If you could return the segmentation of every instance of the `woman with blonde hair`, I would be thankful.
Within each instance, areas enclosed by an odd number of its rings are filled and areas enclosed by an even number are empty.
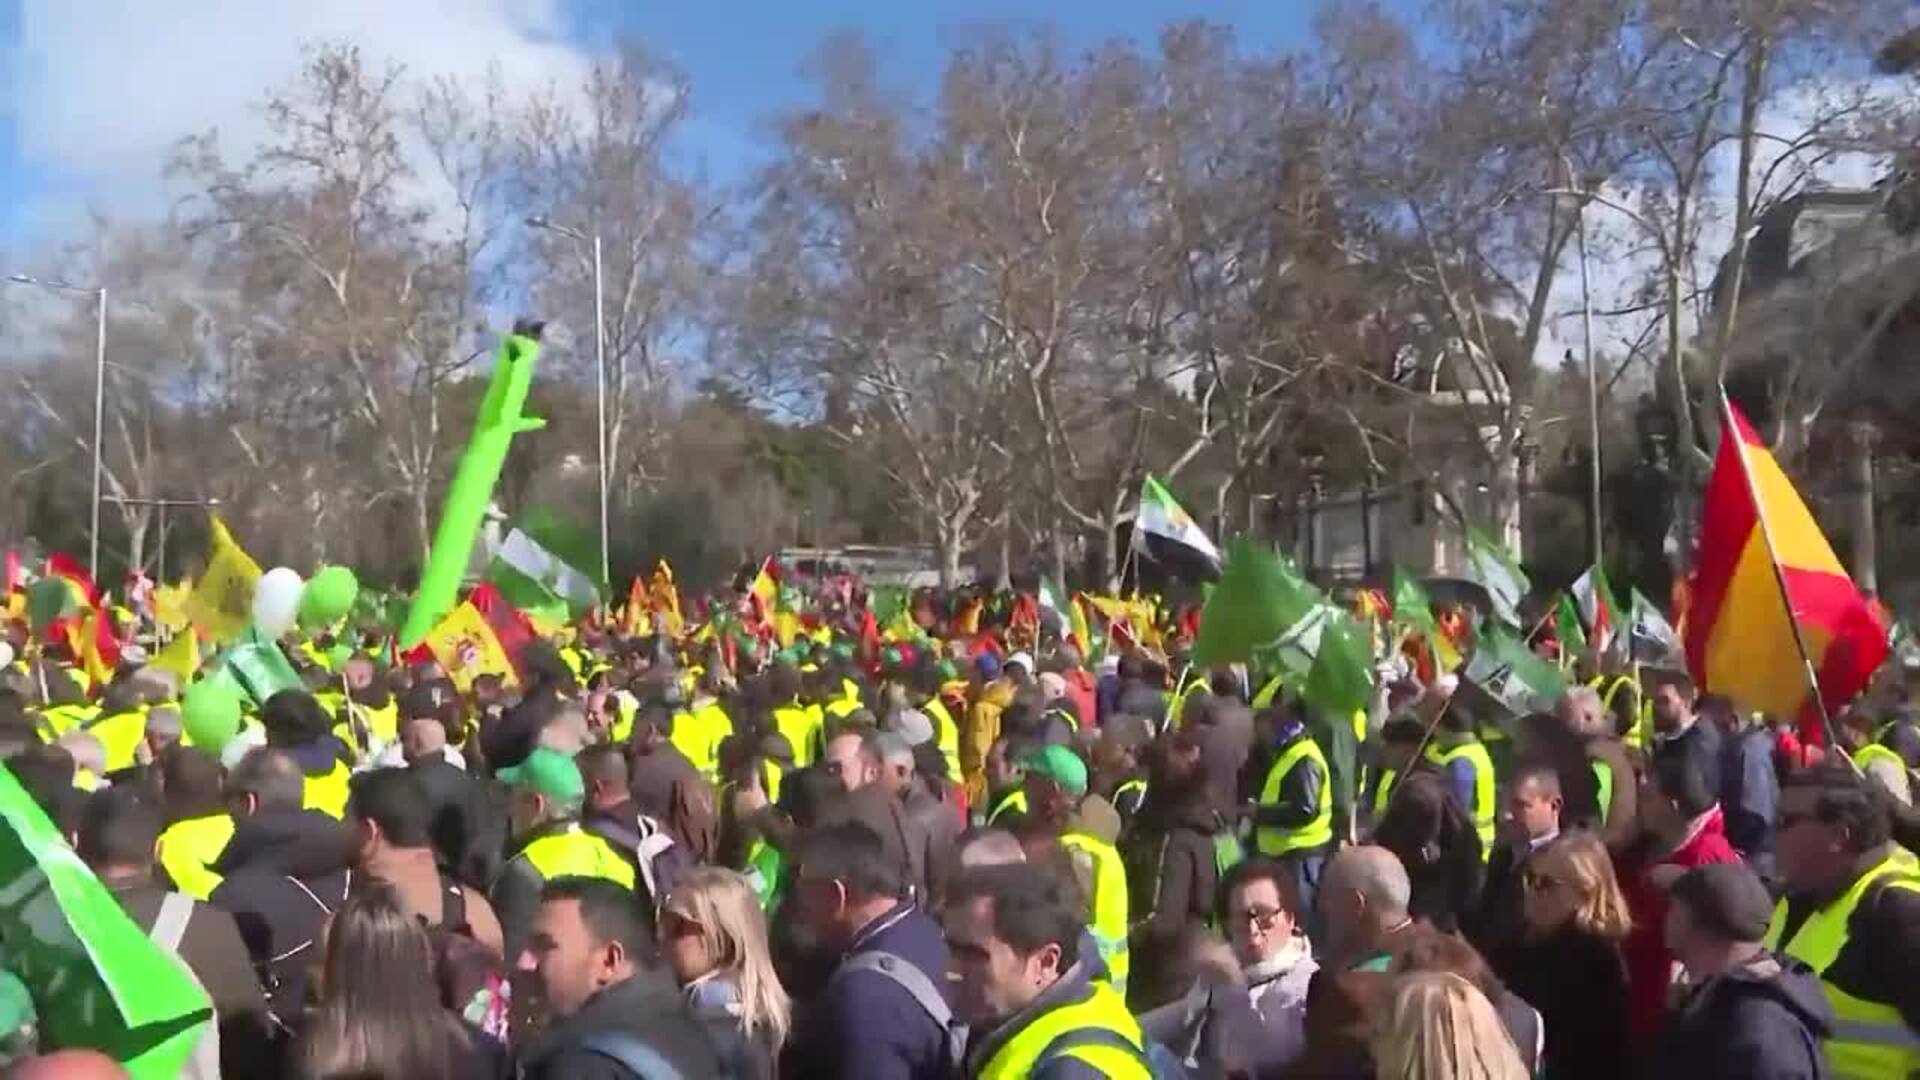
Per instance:
[[[745,1045],[743,1068],[749,1077],[772,1078],[780,1047],[789,1034],[791,1004],[774,971],[764,918],[752,886],[735,871],[702,865],[681,873],[661,905],[659,928],[662,951],[693,1006],[711,1028],[733,1023]]]
[[[1600,839],[1588,831],[1568,832],[1527,857],[1521,870],[1525,930],[1518,941],[1499,950],[1489,959],[1506,986],[1539,1011],[1545,1030],[1543,1063],[1546,1075],[1556,1080],[1602,1080],[1630,1075],[1632,1042],[1628,982],[1620,945],[1631,929],[1630,915],[1609,854]]]
[[[1379,1080],[1528,1080],[1528,1072],[1493,1005],[1470,981],[1449,972],[1418,972],[1400,976],[1386,1013],[1373,1035],[1372,1048]]]

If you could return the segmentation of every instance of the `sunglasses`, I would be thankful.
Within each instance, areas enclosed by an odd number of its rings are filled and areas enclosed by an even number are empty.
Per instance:
[[[1566,883],[1550,875],[1530,871],[1523,874],[1522,879],[1523,887],[1529,891],[1542,893],[1566,886]]]

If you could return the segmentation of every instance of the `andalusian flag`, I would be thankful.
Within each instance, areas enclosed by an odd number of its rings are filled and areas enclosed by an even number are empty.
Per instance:
[[[1608,652],[1614,637],[1615,614],[1619,609],[1612,593],[1603,567],[1596,564],[1575,581],[1571,588],[1572,595],[1578,605],[1580,617],[1596,653]]]
[[[1520,622],[1518,607],[1530,588],[1530,582],[1515,558],[1500,544],[1476,529],[1468,527],[1465,532],[1466,558],[1466,577],[1482,586],[1488,592],[1494,617],[1508,625],[1518,626]]]
[[[1779,718],[1798,718],[1804,742],[1824,742],[1821,704],[1829,715],[1847,703],[1864,687],[1888,654],[1888,632],[1872,602],[1855,587],[1810,511],[1762,440],[1722,393],[1723,430],[1715,467],[1703,501],[1701,537],[1685,634],[1687,665],[1702,691],[1727,695],[1741,708]],[[1817,699],[1809,683],[1810,673],[1819,686]]]
[[[1556,636],[1560,651],[1560,659],[1563,665],[1571,664],[1576,656],[1587,651],[1588,643],[1575,600],[1570,594],[1562,594],[1556,606]]]
[[[536,510],[524,515],[501,543],[485,576],[512,606],[541,622],[564,623],[600,605],[604,589],[599,577],[601,560],[597,540],[586,530],[573,527],[544,511]]]
[[[516,682],[515,667],[485,616],[470,600],[460,604],[430,631],[423,642],[462,693],[468,692],[475,677],[484,674],[498,675],[509,684]]]
[[[238,638],[252,623],[253,594],[261,572],[259,565],[234,541],[223,521],[216,515],[211,520],[211,542],[206,570],[195,584],[186,604],[186,612],[192,624],[212,642],[221,643]]]
[[[1205,568],[1217,575],[1221,562],[1221,555],[1215,544],[1158,480],[1149,474],[1143,481],[1133,533],[1135,549],[1154,558],[1182,557],[1205,564]]]
[[[1683,648],[1680,637],[1658,606],[1636,589],[1632,591],[1631,625],[1628,637],[1631,658],[1637,662],[1664,664]]]

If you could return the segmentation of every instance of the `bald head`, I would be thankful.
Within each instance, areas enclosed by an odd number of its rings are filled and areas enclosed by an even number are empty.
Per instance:
[[[958,864],[963,870],[978,867],[1026,863],[1025,851],[1015,836],[1004,829],[982,828],[962,837],[957,846],[956,853]]]
[[[104,1054],[90,1050],[61,1050],[32,1058],[14,1065],[6,1074],[14,1080],[126,1080],[129,1074],[116,1060]]]
[[[1603,734],[1609,727],[1605,702],[1597,690],[1587,686],[1576,686],[1566,691],[1559,701],[1556,712],[1563,724],[1575,734],[1589,736]]]
[[[1399,858],[1387,848],[1373,845],[1362,845],[1343,849],[1328,866],[1320,887],[1324,891],[1355,893],[1364,902],[1368,912],[1383,923],[1397,922],[1407,917],[1411,891],[1409,876]]]

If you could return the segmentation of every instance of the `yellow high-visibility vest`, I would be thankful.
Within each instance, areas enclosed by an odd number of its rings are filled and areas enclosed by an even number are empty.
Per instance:
[[[202,901],[208,900],[223,878],[211,869],[227,846],[235,831],[235,822],[229,814],[220,813],[176,822],[162,832],[157,844],[157,857],[177,890]]]
[[[336,819],[343,819],[350,792],[351,772],[344,763],[336,761],[330,773],[318,776],[306,775],[304,782],[303,808],[323,812]]]
[[[1791,940],[1782,941],[1788,908],[1785,900],[1778,902],[1764,943],[1769,950],[1798,959],[1817,972],[1834,1016],[1829,1037],[1822,1041],[1833,1076],[1839,1080],[1903,1080],[1920,1070],[1920,1039],[1893,1005],[1871,1002],[1852,996],[1827,980],[1825,973],[1846,943],[1849,918],[1869,888],[1880,882],[1884,887],[1920,891],[1920,880],[1907,860],[1894,855],[1866,872],[1842,896],[1810,914],[1800,925]]]
[[[1259,806],[1266,807],[1277,804],[1281,787],[1286,776],[1302,762],[1310,760],[1318,764],[1321,775],[1316,816],[1304,826],[1292,829],[1261,825],[1255,829],[1255,850],[1263,856],[1277,857],[1299,850],[1326,846],[1333,840],[1330,771],[1323,752],[1311,737],[1303,735],[1287,747],[1270,767],[1261,791]]]
[[[1128,944],[1129,922],[1129,904],[1126,875],[1120,855],[1114,847],[1091,835],[1074,832],[1061,836],[1062,846],[1087,856],[1093,863],[1093,890],[1089,931],[1097,943],[1107,967],[1109,978],[1116,989],[1124,990],[1130,967]]]
[[[1117,1080],[1150,1080],[1153,1075],[1145,1061],[1143,1035],[1119,991],[1096,981],[1085,998],[1042,1013],[1006,1042],[979,1068],[978,1080],[1019,1080],[1032,1074],[1045,1056],[1075,1057],[1099,1074]],[[1075,1033],[1087,1033],[1083,1040],[1075,1038]]]
[[[1015,788],[995,805],[987,816],[986,823],[990,826],[994,826],[1002,816],[1010,810],[1024,815],[1027,811],[1027,802],[1023,788]]]
[[[921,709],[934,721],[937,746],[947,763],[949,779],[959,782],[961,778],[959,751],[959,732],[958,727],[945,703],[936,696],[924,704]]]
[[[794,703],[776,708],[773,712],[774,725],[779,734],[787,739],[793,753],[793,764],[797,767],[806,767],[815,760],[817,738],[824,720],[815,707],[804,707]]]
[[[562,877],[577,876],[603,878],[632,890],[635,879],[634,865],[603,838],[584,831],[577,822],[569,822],[563,828],[537,838],[520,851],[515,858],[525,858],[548,882]]]
[[[1481,842],[1483,862],[1490,856],[1495,837],[1495,781],[1492,761],[1483,744],[1475,739],[1443,751],[1437,746],[1430,744],[1425,753],[1426,759],[1444,772],[1452,762],[1464,759],[1472,765],[1475,773],[1474,794],[1474,806],[1468,808]]]

